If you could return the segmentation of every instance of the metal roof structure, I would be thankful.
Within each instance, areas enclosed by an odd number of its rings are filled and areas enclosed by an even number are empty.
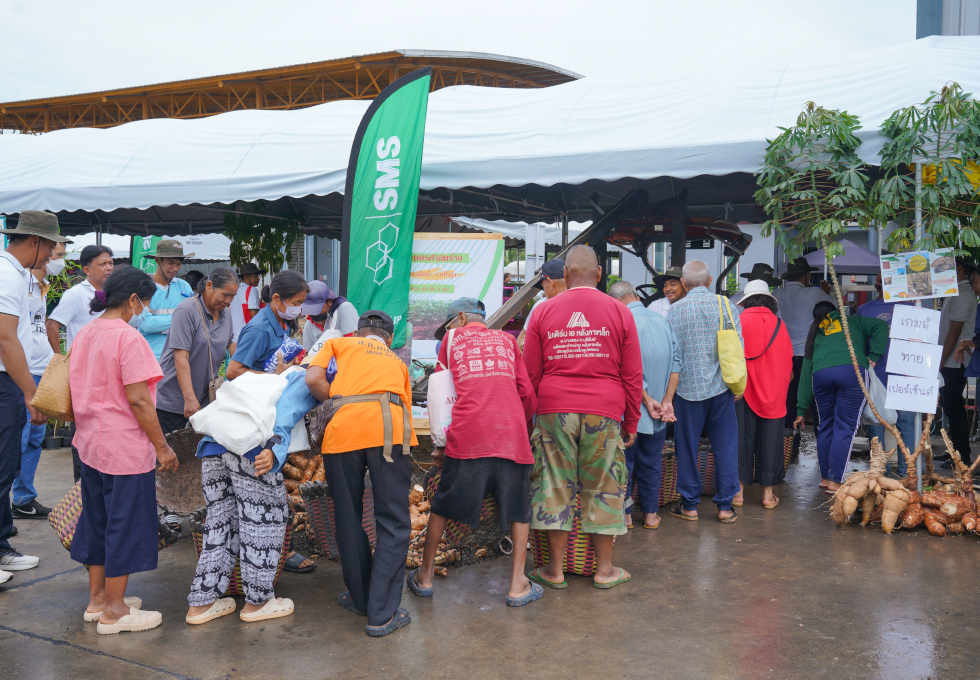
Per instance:
[[[98,92],[5,103],[0,104],[0,132],[14,130],[26,133],[40,133],[79,127],[106,128],[133,121],[160,118],[199,118],[242,109],[292,110],[338,100],[373,99],[389,84],[402,75],[424,66],[433,66],[432,90],[457,85],[521,88],[542,88],[582,78],[579,74],[540,62],[487,53],[416,50],[394,50],[388,52],[282,67]]]

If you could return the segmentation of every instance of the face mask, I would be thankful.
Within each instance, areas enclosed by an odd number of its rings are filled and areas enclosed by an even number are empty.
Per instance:
[[[129,321],[129,325],[135,328],[137,328],[141,325],[142,321],[142,315],[145,310],[145,306],[141,303],[140,303],[143,308],[139,314],[135,313],[131,306],[131,311],[133,311],[133,315]]]
[[[287,306],[283,300],[283,306],[285,306],[285,311],[279,311],[277,306],[277,311],[281,319],[286,320],[295,320],[300,314],[303,306]]]
[[[50,260],[46,266],[46,271],[48,275],[56,277],[64,270],[65,266],[65,261],[62,257],[62,259]]]

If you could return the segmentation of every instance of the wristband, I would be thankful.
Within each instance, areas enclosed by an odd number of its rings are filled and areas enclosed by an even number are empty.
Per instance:
[[[281,443],[281,439],[278,435],[274,435],[268,439],[263,446],[263,449],[267,449],[271,450],[277,445]]]

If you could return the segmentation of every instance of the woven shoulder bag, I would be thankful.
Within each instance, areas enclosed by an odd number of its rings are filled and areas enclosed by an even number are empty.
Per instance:
[[[47,366],[37,387],[31,406],[51,419],[66,422],[74,422],[69,379],[70,350],[67,355],[55,354]]]

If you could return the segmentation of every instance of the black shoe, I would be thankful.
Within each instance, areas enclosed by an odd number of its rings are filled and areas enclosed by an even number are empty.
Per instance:
[[[947,454],[936,454],[932,457],[934,462],[943,462],[950,461],[953,459]]]
[[[939,467],[945,469],[953,469],[953,464],[952,460],[948,460],[946,461],[941,463]]]
[[[34,499],[28,503],[23,505],[12,504],[12,514],[14,519],[47,519],[49,513],[51,509],[42,505]]]
[[[14,537],[18,535],[19,531],[16,525],[12,525],[11,530],[10,537]]]

